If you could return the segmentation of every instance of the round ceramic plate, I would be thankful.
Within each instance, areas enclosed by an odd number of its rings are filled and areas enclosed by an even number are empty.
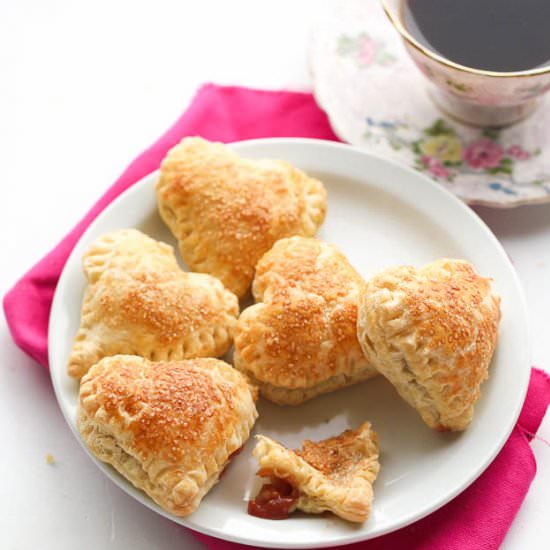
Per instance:
[[[312,28],[309,45],[309,59],[316,101],[329,117],[334,130],[342,140],[423,172],[440,185],[470,204],[481,204],[494,207],[509,207],[550,201],[550,131],[550,101],[544,102],[534,115],[517,124],[501,130],[473,128],[455,121],[440,111],[428,95],[427,81],[405,50],[400,37],[384,13],[380,0],[331,0],[318,10],[317,21]],[[448,79],[446,84],[459,94],[467,88],[463,82]],[[536,93],[535,88],[525,87],[525,94]],[[412,192],[403,186],[402,193]]]
[[[313,400],[298,407],[281,407],[259,400],[259,418],[253,432],[267,434],[295,449],[305,439],[324,439],[369,419],[379,433],[381,444],[381,471],[374,487],[375,499],[371,517],[362,525],[350,524],[331,515],[309,516],[299,513],[282,523],[248,516],[245,503],[258,488],[255,459],[251,456],[252,440],[232,463],[222,481],[205,497],[198,510],[187,518],[171,517],[110,467],[91,457],[110,479],[143,504],[185,526],[216,537],[257,546],[303,548],[324,547],[369,539],[409,524],[440,507],[471,484],[491,462],[512,431],[523,401],[529,377],[527,314],[522,290],[508,257],[492,233],[469,208],[445,190],[418,173],[346,145],[303,139],[273,139],[236,143],[232,147],[247,158],[282,158],[324,181],[328,192],[328,216],[318,236],[339,246],[364,277],[393,264],[420,265],[440,257],[464,258],[474,263],[483,275],[492,277],[502,298],[502,319],[498,347],[490,369],[490,379],[484,383],[472,425],[462,434],[438,433],[425,426],[416,412],[402,401],[388,382],[381,377]],[[153,173],[125,192],[102,212],[81,238],[67,262],[55,294],[49,326],[49,359],[54,387],[65,418],[76,436],[77,382],[67,377],[65,366],[78,325],[85,282],[80,260],[88,245],[102,233],[132,226],[175,246],[175,241],[157,214],[154,186],[158,173]]]

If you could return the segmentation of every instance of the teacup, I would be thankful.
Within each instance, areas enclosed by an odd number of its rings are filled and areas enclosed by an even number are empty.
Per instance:
[[[406,49],[420,70],[431,83],[429,92],[436,104],[450,116],[468,124],[476,126],[508,126],[530,115],[542,101],[544,93],[550,89],[550,66],[514,72],[497,72],[472,68],[455,63],[423,45],[409,33],[403,22],[402,11],[404,0],[381,0],[384,10],[392,23],[403,39]]]

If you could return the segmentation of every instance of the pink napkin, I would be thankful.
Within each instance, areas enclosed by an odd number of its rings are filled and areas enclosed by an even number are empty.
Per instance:
[[[87,226],[114,198],[141,178],[157,168],[167,151],[183,137],[189,135],[200,135],[208,139],[226,142],[263,137],[308,137],[337,140],[324,113],[316,105],[311,94],[294,92],[272,92],[233,87],[221,87],[209,84],[200,89],[189,108],[161,138],[134,160],[70,233],[48,254],[17,282],[4,298],[5,315],[15,343],[43,366],[48,367],[47,338],[48,318],[52,299],[59,276],[70,252]],[[444,507],[422,520],[391,534],[353,546],[362,550],[375,550],[384,548],[481,550],[498,548],[519,508],[536,473],[536,463],[528,442],[536,433],[550,401],[550,377],[538,369],[533,369],[528,393],[520,418],[509,439],[496,459],[475,483]],[[195,534],[207,547],[216,550],[237,550],[251,547],[226,542],[200,534]]]

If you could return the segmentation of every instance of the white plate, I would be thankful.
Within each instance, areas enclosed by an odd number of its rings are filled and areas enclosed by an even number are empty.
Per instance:
[[[365,277],[386,266],[409,263],[419,266],[442,256],[464,258],[474,263],[482,274],[493,277],[502,299],[502,318],[499,343],[491,368],[490,380],[484,384],[472,426],[463,434],[441,434],[426,428],[415,411],[408,407],[382,377],[320,398],[295,408],[280,407],[261,401],[259,405],[260,416],[254,431],[273,436],[291,447],[298,447],[304,438],[325,438],[369,419],[381,437],[381,473],[375,484],[375,498],[372,516],[362,525],[351,525],[334,517],[297,515],[281,523],[252,517],[246,514],[246,501],[257,486],[255,460],[250,456],[251,441],[230,467],[220,484],[207,495],[197,512],[184,519],[168,515],[112,469],[91,457],[109,478],[143,504],[185,526],[224,539],[258,546],[305,548],[330,546],[368,539],[407,525],[440,507],[464,489],[481,474],[504,444],[519,414],[529,379],[529,362],[527,316],[522,290],[510,261],[493,234],[467,206],[420,174],[348,146],[306,139],[272,139],[233,144],[240,154],[252,158],[268,157],[285,159],[323,180],[328,190],[328,215],[318,237],[337,244]],[[81,267],[81,255],[93,239],[108,231],[134,226],[157,238],[175,245],[174,239],[158,217],[153,187],[158,175],[154,172],[128,190],[103,211],[82,237],[67,262],[55,294],[49,326],[49,357],[54,389],[67,422],[78,438],[75,425],[78,384],[66,375],[65,366],[78,324],[85,282]]]

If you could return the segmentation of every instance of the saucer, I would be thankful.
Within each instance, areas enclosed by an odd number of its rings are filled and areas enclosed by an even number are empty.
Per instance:
[[[312,28],[309,45],[309,58],[315,97],[319,105],[328,115],[335,132],[342,140],[403,164],[422,172],[468,203],[499,207],[509,207],[550,201],[550,101],[545,101],[532,116],[510,127],[499,129],[485,129],[466,126],[444,114],[431,99],[428,92],[428,83],[407,53],[398,34],[385,15],[378,0],[331,1]]]

